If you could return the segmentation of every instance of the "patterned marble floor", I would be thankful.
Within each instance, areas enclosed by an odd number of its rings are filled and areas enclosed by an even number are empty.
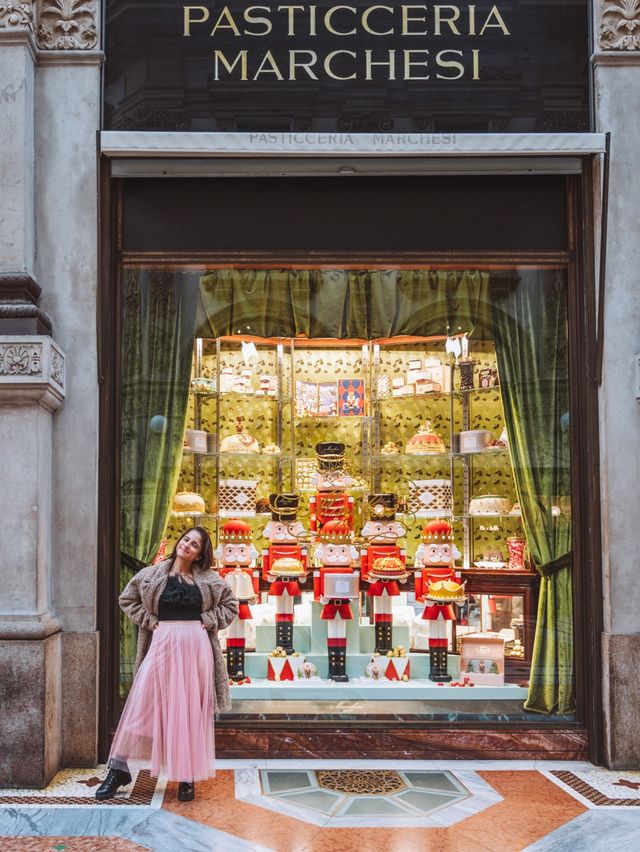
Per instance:
[[[459,852],[571,852],[640,850],[640,772],[612,772],[584,763],[560,763],[523,761],[246,761],[219,761],[216,779],[197,785],[197,798],[188,804],[177,801],[177,784],[156,782],[142,771],[114,802],[99,804],[94,799],[95,787],[105,768],[61,772],[46,790],[0,790],[0,852],[88,852],[146,850],[157,852],[245,852],[353,852]]]

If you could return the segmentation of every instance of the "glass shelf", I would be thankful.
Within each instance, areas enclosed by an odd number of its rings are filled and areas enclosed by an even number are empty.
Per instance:
[[[301,415],[295,414],[294,416],[295,420],[305,422],[340,421],[349,421],[351,420],[368,422],[370,419],[370,415]]]
[[[238,458],[244,460],[250,459],[269,460],[279,459],[285,461],[291,461],[291,456],[278,453],[244,453],[222,452],[201,452],[184,449],[182,456],[206,458],[211,459],[220,458],[221,460]]]
[[[455,520],[478,519],[514,519],[521,520],[521,514],[501,513],[487,513],[483,514],[475,513],[468,513],[466,514],[454,514],[453,516]]]
[[[373,458],[383,461],[390,461],[395,460],[405,462],[403,461],[415,462],[429,460],[437,460],[435,461],[449,460],[463,454],[455,454],[444,452],[442,453],[425,453],[421,454],[405,453],[379,453],[374,455]]]
[[[173,518],[189,518],[198,519],[215,520],[218,516],[215,514],[210,513],[190,512],[183,512],[171,511],[170,516]]]

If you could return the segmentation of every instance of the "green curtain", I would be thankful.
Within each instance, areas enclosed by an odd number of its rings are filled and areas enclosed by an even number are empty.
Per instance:
[[[497,288],[492,294],[494,331],[502,398],[518,496],[529,549],[541,578],[541,585],[529,691],[525,708],[532,712],[565,714],[574,712],[573,675],[573,624],[571,559],[570,451],[568,429],[569,394],[566,278],[554,270],[521,272],[520,280],[510,288]],[[553,517],[552,506],[560,507],[561,515]]]
[[[207,273],[200,281],[201,301],[197,325],[201,336],[216,337],[242,333],[265,337],[355,338],[368,339],[401,335],[427,336],[476,330],[476,337],[490,329],[488,293],[489,272],[444,270],[351,270],[329,269],[294,270],[259,270],[223,269]]]
[[[154,270],[144,271],[130,270],[125,272],[121,381],[121,589],[134,573],[153,559],[158,550],[169,515],[172,497],[177,484],[186,419],[193,352],[197,287],[187,274]],[[121,691],[126,692],[132,679],[136,642],[136,629],[128,619],[121,619]]]

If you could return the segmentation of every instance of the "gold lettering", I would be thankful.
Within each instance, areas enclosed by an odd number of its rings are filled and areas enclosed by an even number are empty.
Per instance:
[[[212,36],[216,33],[218,29],[231,29],[236,37],[240,37],[241,35],[240,31],[236,24],[232,14],[227,6],[224,6],[210,34]],[[222,22],[226,19],[226,23]]]
[[[464,53],[460,50],[441,50],[435,57],[436,63],[439,67],[445,69],[449,68],[453,69],[457,69],[458,73],[454,76],[437,73],[436,75],[436,79],[450,80],[457,80],[464,76],[464,67],[462,63],[458,61],[445,59],[445,54],[450,54],[462,57]]]
[[[221,50],[216,49],[214,52],[214,79],[219,82],[219,62],[224,66],[229,74],[232,73],[236,65],[240,62],[241,75],[240,78],[243,82],[247,80],[247,56],[248,52],[246,49],[239,51],[236,57],[232,63],[228,62],[224,54]]]
[[[316,27],[316,10],[317,8],[314,4],[309,7],[309,14],[310,18],[309,23],[309,36],[317,36]]]
[[[470,36],[476,36],[475,25],[475,5],[469,5],[468,8],[469,17],[468,32]]]
[[[341,76],[334,73],[331,66],[333,58],[339,54],[347,54],[355,59],[357,55],[355,52],[344,50],[334,50],[325,56],[324,65],[324,69],[327,75],[332,78],[338,80],[345,80],[356,79],[356,74],[354,71],[351,75],[345,76]]]
[[[355,35],[357,31],[355,27],[351,30],[347,32],[341,32],[336,30],[332,27],[331,22],[334,13],[340,10],[347,10],[351,12],[355,15],[357,11],[355,7],[338,5],[328,9],[324,16],[324,20],[325,28],[334,35],[343,36]]]
[[[415,31],[409,29],[409,25],[413,22],[426,23],[426,15],[418,16],[413,16],[410,14],[410,10],[419,10],[426,11],[427,6],[421,5],[401,5],[402,17],[402,36],[413,35],[427,35],[427,29]]]
[[[209,10],[203,6],[183,6],[183,16],[184,22],[183,37],[191,37],[191,25],[193,24],[202,23],[208,20],[209,16]],[[201,18],[192,18],[192,12],[196,11],[199,11],[203,13]]]
[[[497,28],[501,29],[504,35],[511,35],[497,7],[494,5],[491,9],[479,34],[481,37],[487,28]],[[492,18],[496,19],[496,23],[490,23]]]
[[[280,71],[271,51],[268,50],[258,68],[252,79],[255,80],[262,74],[274,74],[278,80],[282,81],[284,78]]]
[[[317,62],[317,55],[315,51],[309,50],[289,50],[289,80],[297,80],[296,68],[304,69],[311,80],[318,80],[316,74],[311,70],[311,66]],[[306,54],[309,58],[306,62],[297,59],[297,54]]]
[[[287,5],[277,6],[278,11],[287,11],[288,21],[288,27],[287,36],[295,36],[295,11],[304,11],[304,6],[299,5],[293,6]]]
[[[373,29],[369,26],[369,15],[376,10],[385,10],[389,12],[393,15],[394,10],[392,7],[379,5],[375,5],[365,9],[362,14],[361,19],[362,25],[364,30],[372,35],[379,36],[392,35],[394,32],[393,26],[388,30],[380,32]]]
[[[430,78],[430,74],[420,75],[412,75],[412,66],[419,65],[426,67],[428,63],[429,50],[404,50],[404,80],[427,80]],[[419,54],[425,55],[425,59],[419,60],[413,57]]]
[[[264,29],[259,32],[244,29],[244,35],[251,36],[263,36],[269,34],[273,30],[272,22],[267,18],[255,15],[254,12],[259,11],[265,11],[270,12],[270,7],[266,6],[253,6],[245,9],[243,16],[246,23],[251,24],[263,25]]]
[[[472,67],[473,67],[473,71],[472,80],[480,80],[479,69],[479,49],[472,49],[473,62]]]
[[[456,35],[460,35],[461,34],[454,22],[458,20],[460,16],[460,11],[458,7],[454,6],[434,6],[434,35],[439,36],[442,34],[441,29],[441,24],[448,24],[451,32]],[[450,17],[443,17],[443,11],[448,11],[452,13]]]
[[[372,80],[372,70],[374,66],[380,66],[388,68],[389,72],[387,79],[390,80],[395,80],[395,49],[391,49],[387,51],[388,55],[388,61],[372,61],[372,49],[365,49],[365,80]]]

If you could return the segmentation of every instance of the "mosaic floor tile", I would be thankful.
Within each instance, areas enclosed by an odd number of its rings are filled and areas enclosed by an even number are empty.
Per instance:
[[[640,771],[619,771],[609,770],[599,767],[593,767],[588,769],[567,771],[561,770],[552,770],[548,775],[559,780],[595,806],[606,807],[640,807]]]
[[[148,852],[148,847],[142,846],[127,839],[113,836],[105,837],[50,837],[43,837],[0,838],[0,852]]]

